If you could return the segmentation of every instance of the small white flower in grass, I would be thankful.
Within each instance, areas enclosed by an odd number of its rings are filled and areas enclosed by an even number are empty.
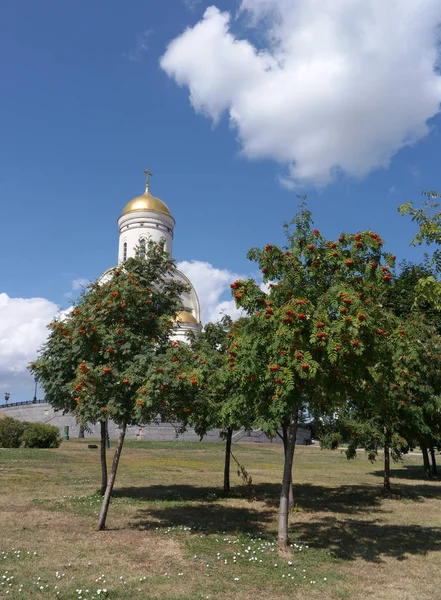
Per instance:
[[[239,581],[239,579],[240,578],[236,577],[235,576],[234,581]]]

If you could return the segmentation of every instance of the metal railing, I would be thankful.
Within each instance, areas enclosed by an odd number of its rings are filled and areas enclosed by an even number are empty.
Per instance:
[[[0,405],[0,409],[4,409],[9,407],[27,405],[37,404],[44,403],[48,403],[48,401],[44,399],[39,399],[35,400],[17,402],[10,402]]]

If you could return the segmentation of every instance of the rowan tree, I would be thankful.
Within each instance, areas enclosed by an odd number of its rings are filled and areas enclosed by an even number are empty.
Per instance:
[[[212,429],[216,428],[220,429],[221,436],[225,439],[224,480],[223,488],[226,493],[230,493],[230,469],[232,453],[232,438],[234,430],[242,428],[251,429],[253,422],[253,416],[246,404],[246,399],[237,383],[233,368],[236,343],[233,338],[244,325],[246,319],[240,319],[234,323],[229,316],[224,316],[219,322],[207,324],[203,331],[192,342],[194,357],[201,364],[201,375],[204,382],[203,395],[197,411],[192,412],[191,422],[197,433],[202,436]],[[243,476],[246,472],[243,466],[238,463],[238,472]]]
[[[192,426],[201,438],[209,431],[218,427],[226,440],[224,468],[224,491],[228,492],[230,488],[230,463],[232,434],[233,430],[252,422],[242,406],[243,398],[234,380],[229,359],[231,354],[233,331],[238,328],[229,317],[224,317],[218,324],[209,323],[202,332],[187,343],[174,341],[157,354],[146,373],[142,387],[138,391],[137,409],[141,420],[145,420],[144,413],[156,413],[159,420],[169,422],[175,426],[177,434],[184,432],[188,426]]]
[[[427,476],[437,475],[437,469],[435,455],[435,448],[441,447],[441,338],[436,328],[423,315],[414,314],[408,321],[406,328],[406,337],[401,346],[396,348],[397,358],[397,367],[400,372],[402,383],[401,411],[399,423],[399,430],[403,438],[407,440],[410,447],[420,446],[423,456],[424,468]],[[429,452],[432,464],[430,469]]]
[[[384,353],[381,360],[369,367],[370,376],[359,380],[359,393],[354,396],[349,396],[343,404],[337,408],[331,419],[324,420],[319,435],[321,447],[335,449],[342,443],[347,443],[346,455],[349,460],[356,457],[358,448],[363,448],[372,462],[376,460],[380,448],[384,454],[384,488],[390,491],[390,460],[398,461],[409,448],[408,440],[403,436],[400,419],[403,413],[405,388],[408,382],[405,376],[409,374],[400,367],[399,354],[396,350],[399,341],[394,334],[383,344],[390,349],[390,354]]]
[[[441,250],[439,247],[441,244],[441,211],[439,211],[439,200],[441,197],[436,191],[422,191],[422,194],[426,199],[420,208],[415,208],[413,202],[408,202],[397,208],[402,215],[410,215],[412,221],[416,223],[419,228],[417,233],[411,241],[412,246],[425,244],[438,246],[433,253],[431,265],[435,267],[435,273],[430,273],[422,276],[419,280],[414,290],[415,294],[415,304],[427,301],[437,310],[441,310],[441,282],[438,276],[441,271]]]
[[[383,242],[378,234],[368,231],[352,234],[341,234],[336,241],[328,241],[312,225],[311,213],[304,208],[287,228],[288,244],[284,249],[274,245],[251,250],[247,256],[259,264],[268,291],[262,290],[253,279],[232,283],[233,295],[237,303],[250,317],[235,337],[234,370],[245,395],[254,406],[255,424],[274,436],[281,423],[285,426],[287,435],[279,518],[279,544],[282,549],[287,546],[289,494],[292,477],[292,468],[299,411],[306,407],[316,414],[330,414],[350,396],[354,398],[359,391],[359,379],[371,379],[370,367],[384,350],[383,340],[389,336],[394,323],[394,316],[382,306],[384,289],[389,282],[395,257],[382,251]],[[268,400],[266,391],[275,388],[273,396]]]
[[[100,513],[98,528],[104,530],[107,513],[127,426],[141,423],[137,402],[138,390],[152,361],[164,345],[168,344],[170,333],[173,328],[172,317],[183,308],[181,298],[186,287],[172,278],[175,265],[161,246],[151,243],[142,252],[124,262],[88,288],[67,316],[51,323],[49,336],[36,361],[30,368],[41,384],[49,401],[58,410],[74,410],[78,422],[86,428],[87,423],[103,422],[108,416],[119,426],[120,434]]]
[[[354,459],[358,448],[364,448],[372,462],[376,459],[380,448],[384,453],[384,489],[390,491],[390,459],[397,461],[417,444],[422,448],[426,473],[431,476],[428,455],[429,449],[433,458],[433,473],[436,474],[434,447],[439,446],[441,405],[441,349],[440,338],[433,327],[425,323],[424,318],[418,315],[410,318],[388,338],[383,359],[370,367],[371,377],[368,384],[365,380],[360,382],[364,393],[353,400],[349,398],[333,417],[323,422],[319,436],[322,447],[336,449],[342,442],[347,444],[346,456]]]
[[[169,341],[167,345],[163,345],[145,370],[140,385],[137,390],[136,407],[137,421],[144,423],[155,421],[160,422],[170,422],[176,429],[176,436],[184,432],[188,425],[192,411],[198,410],[201,392],[203,387],[202,376],[199,365],[194,359],[194,354],[188,343],[175,341]]]
[[[408,332],[407,340],[414,341],[419,351],[415,354],[411,343],[409,351],[412,356],[411,371],[416,373],[417,378],[419,371],[421,389],[415,389],[415,396],[419,405],[418,414],[413,415],[411,420],[413,432],[406,431],[406,435],[411,441],[411,447],[418,443],[422,449],[424,466],[427,476],[436,475],[436,464],[434,448],[439,445],[438,436],[438,418],[433,419],[431,407],[436,400],[437,386],[436,377],[436,357],[440,354],[436,350],[441,330],[441,312],[428,296],[420,295],[418,291],[419,282],[425,280],[436,279],[437,273],[436,269],[427,257],[422,264],[416,264],[405,262],[400,264],[401,271],[394,279],[388,291],[387,300],[390,307],[397,316],[407,324],[406,328]],[[429,451],[432,459],[432,471],[429,464]],[[432,389],[432,394],[426,393]]]

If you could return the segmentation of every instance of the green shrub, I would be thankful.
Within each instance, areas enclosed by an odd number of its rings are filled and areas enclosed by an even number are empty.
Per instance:
[[[0,447],[5,448],[17,448],[21,447],[34,448],[58,448],[61,442],[61,437],[57,427],[40,423],[24,422],[10,417],[6,417],[0,420]]]
[[[55,426],[48,425],[41,423],[24,423],[24,431],[21,439],[23,447],[32,448],[59,448],[61,441],[61,437],[58,428]]]
[[[25,423],[10,417],[6,417],[1,419],[0,420],[0,447],[5,448],[16,448],[20,447],[25,427]]]

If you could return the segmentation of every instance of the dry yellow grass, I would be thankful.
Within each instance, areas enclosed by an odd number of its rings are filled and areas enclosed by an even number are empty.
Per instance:
[[[221,494],[223,448],[222,444],[156,443],[129,442],[124,449],[106,532],[95,532],[100,499],[95,493],[99,485],[99,464],[97,451],[87,449],[87,440],[64,443],[59,450],[0,450],[0,598],[61,598],[65,600],[85,598],[194,600],[236,598],[240,600],[280,599],[429,600],[441,598],[439,566],[441,555],[441,501],[438,482],[425,481],[419,457],[410,457],[393,469],[393,494],[384,496],[381,486],[381,464],[372,465],[362,456],[350,462],[339,452],[322,451],[311,446],[296,449],[295,474],[296,507],[291,516],[292,556],[279,556],[275,547],[277,506],[282,466],[281,446],[275,445],[237,445],[233,451],[253,477],[252,497],[248,496],[233,472],[233,495],[227,499]]]

